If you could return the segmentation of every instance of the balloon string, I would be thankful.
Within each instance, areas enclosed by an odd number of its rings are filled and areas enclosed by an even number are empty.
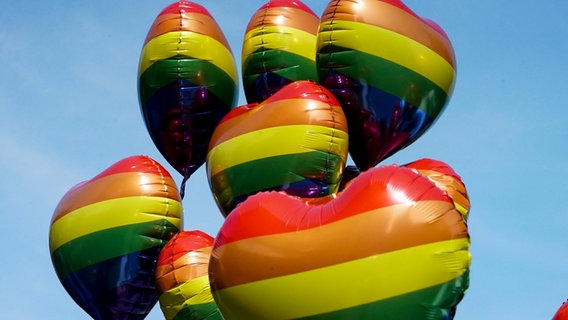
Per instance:
[[[184,199],[185,193],[185,189],[186,183],[190,176],[191,175],[187,174],[186,175],[185,174],[181,183],[180,190],[180,195],[182,200]]]

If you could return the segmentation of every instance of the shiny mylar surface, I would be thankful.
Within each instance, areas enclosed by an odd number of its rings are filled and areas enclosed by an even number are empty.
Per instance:
[[[319,197],[328,195],[337,191],[345,164],[347,160],[348,146],[347,124],[342,110],[336,99],[324,88],[312,81],[298,81],[284,87],[265,101],[257,105],[245,105],[232,110],[217,127],[213,135],[207,157],[207,177],[215,199],[224,216],[228,215],[233,208],[249,196],[260,191],[272,190],[285,191],[290,194],[303,197]]]
[[[212,296],[209,285],[208,270],[209,260],[214,238],[199,230],[180,231],[167,243],[160,253],[156,273],[156,281],[160,294],[159,300],[161,308],[166,320],[223,320]]]
[[[330,1],[322,16],[318,33],[316,62],[318,66],[319,82],[334,94],[344,109],[349,124],[350,144],[350,155],[357,166],[362,170],[370,168],[418,139],[435,121],[449,101],[454,86],[456,67],[453,49],[449,39],[439,26],[430,20],[419,17],[399,0],[340,0]]]
[[[236,65],[228,43],[222,31],[214,19],[204,7],[189,1],[178,1],[165,8],[156,18],[149,31],[141,53],[138,76],[139,101],[146,127],[156,147],[168,162],[186,179],[204,163],[208,145],[214,128],[224,115],[236,105],[237,91]]]
[[[552,319],[553,320],[568,320],[568,302],[564,302],[557,311]]]
[[[431,180],[433,182],[452,199],[456,208],[462,215],[467,222],[470,208],[470,200],[464,183],[459,175],[447,164],[441,161],[432,159],[424,158],[405,165],[403,166],[412,169]]]
[[[353,179],[342,192],[322,198],[306,199],[291,196],[281,192],[262,192],[250,197],[231,212],[218,233],[211,257],[210,270],[211,290],[221,312],[226,319],[374,319],[389,320],[412,319],[431,320],[453,319],[457,305],[469,286],[470,242],[466,223],[449,197],[430,180],[411,169],[392,165],[369,169]]]
[[[123,320],[144,319],[158,300],[154,276],[159,251],[172,236],[179,231],[182,224],[182,206],[178,190],[170,174],[159,164],[151,158],[143,156],[134,156],[119,161],[92,179],[78,184],[66,193],[55,209],[50,227],[49,242],[52,261],[58,277],[65,289],[78,305],[95,320]]]
[[[294,0],[270,0],[256,11],[249,21],[243,41],[242,52],[242,77],[245,94],[248,103],[257,103],[265,100],[285,85],[298,80],[310,80],[317,81],[318,77],[315,59],[317,32],[319,24],[319,17],[308,7],[300,1]]]

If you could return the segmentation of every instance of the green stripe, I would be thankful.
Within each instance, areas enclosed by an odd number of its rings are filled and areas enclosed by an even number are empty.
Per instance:
[[[180,310],[172,320],[224,320],[220,313],[215,302],[210,302],[210,303],[187,305]]]
[[[333,312],[322,314],[298,318],[304,320],[316,320],[331,319],[335,320],[344,319],[348,320],[353,319],[370,320],[374,319],[387,320],[414,319],[433,319],[441,320],[460,302],[469,286],[469,270],[459,277],[443,284],[420,290],[403,295],[380,301]]]
[[[243,80],[245,88],[258,77],[259,73],[271,72],[293,81],[300,80],[310,80],[317,81],[318,78],[315,60],[308,59],[302,56],[281,50],[258,50],[248,56],[243,63],[242,69],[244,74]]]
[[[155,62],[139,77],[139,91],[141,104],[145,105],[150,98],[154,95],[156,91],[168,85],[179,78],[185,79],[198,86],[204,86],[221,100],[227,106],[233,108],[237,97],[237,86],[230,76],[221,69],[209,62],[199,59],[178,55],[171,58]]]
[[[329,194],[337,191],[341,171],[336,168],[342,168],[345,163],[341,156],[320,151],[314,151],[300,154],[291,154],[259,159],[234,166],[218,173],[210,179],[214,193],[218,195],[218,201],[225,207],[231,207],[233,199],[237,197],[272,188],[279,187],[285,184],[296,182],[310,178],[320,180],[329,185]],[[254,171],[254,175],[249,174]]]
[[[330,45],[322,48],[318,53],[318,64],[320,71],[320,77],[323,78],[327,73],[330,66],[339,72],[349,77],[368,84],[399,98],[405,100],[424,111],[430,118],[435,119],[447,103],[448,97],[444,90],[439,87],[427,78],[409,69],[385,59],[365,53],[346,48],[342,48]],[[357,65],[353,67],[353,61],[357,61]],[[331,48],[335,51],[330,53]]]
[[[53,252],[52,256],[52,260],[60,279],[67,277],[70,274],[78,270],[100,262],[106,260],[157,246],[163,246],[171,236],[179,231],[177,227],[165,219],[150,222],[130,225],[107,229],[89,234],[75,239],[66,243]]]

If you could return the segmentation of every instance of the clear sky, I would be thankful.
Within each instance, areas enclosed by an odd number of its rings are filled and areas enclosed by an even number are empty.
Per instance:
[[[469,222],[472,257],[470,288],[458,309],[457,320],[500,319],[550,319],[562,302],[568,298],[568,213],[565,206],[568,172],[566,162],[568,133],[566,100],[568,67],[566,56],[568,51],[568,5],[566,1],[406,0],[406,4],[419,14],[433,19],[444,28],[453,43],[458,63],[458,75],[453,97],[438,121],[417,142],[383,162],[402,164],[426,157],[441,160],[451,165],[462,177],[468,188],[472,205]],[[181,177],[167,163],[154,147],[144,126],[138,103],[136,82],[138,62],[143,40],[154,18],[170,1],[108,1],[0,1],[0,169],[0,200],[3,222],[0,226],[0,245],[2,256],[0,267],[0,319],[90,319],[63,290],[51,264],[48,245],[49,224],[54,209],[65,192],[78,182],[89,179],[119,159],[138,154],[149,155],[165,166],[179,183]],[[214,202],[202,167],[190,180],[184,202],[185,230],[200,229],[214,236],[223,220]],[[245,28],[252,14],[266,1],[227,0],[223,1],[195,1],[207,8],[225,32],[238,65]],[[321,14],[328,1],[305,0],[315,13]],[[147,319],[164,319],[157,305]],[[241,89],[239,104],[246,103]]]

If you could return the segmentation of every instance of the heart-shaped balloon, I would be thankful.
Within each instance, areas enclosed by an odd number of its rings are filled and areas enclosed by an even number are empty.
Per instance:
[[[223,320],[211,294],[209,283],[208,272],[209,259],[214,241],[214,238],[199,230],[179,232],[167,243],[160,253],[156,273],[156,281],[160,294],[159,300],[162,311],[167,320],[179,319],[208,320]]]
[[[210,278],[213,295],[223,316],[229,319],[451,319],[468,286],[470,258],[467,225],[449,197],[427,178],[407,168],[395,166],[386,166],[370,169],[353,179],[343,192],[324,198],[302,199],[279,192],[264,192],[250,197],[242,203],[227,217],[217,236],[210,262]]]
[[[249,21],[243,41],[242,52],[242,75],[244,90],[248,103],[257,103],[265,100],[285,85],[300,80],[319,80],[315,61],[317,32],[319,24],[319,18],[308,6],[297,0],[271,0],[258,9]]]
[[[154,277],[159,251],[172,236],[179,231],[182,221],[182,206],[178,190],[171,176],[159,163],[146,156],[134,156],[119,161],[92,179],[78,184],[67,192],[56,207],[50,227],[49,242],[53,266],[63,286],[76,303],[96,320],[118,319],[144,319],[158,300]]]
[[[346,120],[340,105],[330,92],[313,81],[297,81],[284,87],[261,104],[242,106],[232,110],[217,127],[212,138],[207,158],[207,175],[212,192],[219,207],[225,216],[239,203],[252,194],[267,190],[281,190],[293,195],[304,197],[319,197],[328,195],[337,191],[348,152],[348,137]]]
[[[237,76],[236,65],[228,43],[222,31],[214,19],[204,7],[188,1],[179,1],[168,6],[157,16],[147,35],[141,54],[138,75],[139,101],[146,127],[156,147],[170,164],[184,176],[184,181],[205,162],[208,145],[213,131],[218,122],[236,105],[237,91]]]
[[[344,109],[349,124],[350,144],[350,154],[355,164],[362,170],[366,170],[415,141],[434,123],[450,99],[455,82],[456,66],[454,54],[450,40],[442,29],[430,20],[419,17],[399,0],[360,0],[356,1],[340,0],[330,2],[321,18],[317,44],[317,62],[320,82],[336,96]]]

